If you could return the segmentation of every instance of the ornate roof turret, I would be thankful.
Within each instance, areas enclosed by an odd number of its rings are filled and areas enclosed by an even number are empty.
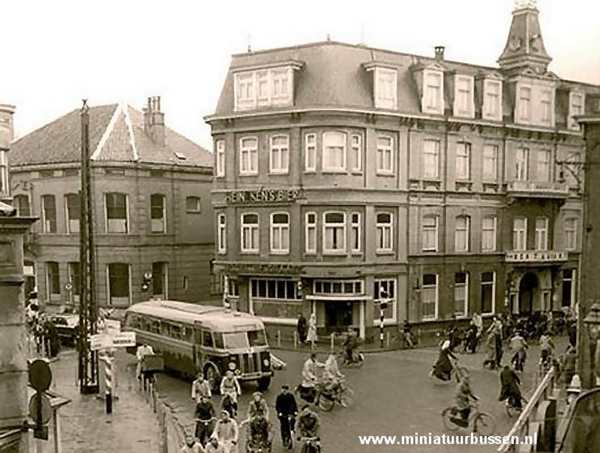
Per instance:
[[[516,0],[512,21],[506,45],[503,52],[498,61],[501,68],[506,71],[513,72],[514,69],[521,70],[526,67],[532,68],[536,73],[541,74],[546,73],[548,65],[552,59],[548,54],[545,48],[542,36],[538,17],[539,13],[535,0]]]

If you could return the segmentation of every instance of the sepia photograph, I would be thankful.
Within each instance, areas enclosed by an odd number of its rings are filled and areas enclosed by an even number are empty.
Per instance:
[[[19,0],[0,4],[0,453],[600,453],[600,222],[600,111],[600,3],[593,0],[248,1],[150,0]]]

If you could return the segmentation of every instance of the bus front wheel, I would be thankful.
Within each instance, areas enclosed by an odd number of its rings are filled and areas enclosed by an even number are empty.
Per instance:
[[[264,377],[259,379],[258,380],[258,387],[261,392],[263,392],[267,390],[269,386],[271,381],[271,377]]]

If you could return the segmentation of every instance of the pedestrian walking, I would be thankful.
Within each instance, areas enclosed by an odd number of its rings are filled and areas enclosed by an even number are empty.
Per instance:
[[[143,361],[145,356],[154,354],[152,347],[147,344],[143,344],[137,348],[136,355],[137,362],[136,369],[136,376],[140,382],[140,385],[145,391],[146,387],[146,381],[143,368]]]
[[[315,344],[316,343],[318,339],[317,334],[317,324],[316,315],[313,311],[309,319],[308,332],[307,341],[311,344],[311,348],[314,348]]]
[[[301,344],[305,343],[307,338],[307,333],[308,325],[307,320],[302,313],[299,313],[298,318],[297,325],[297,329],[298,339],[300,343]]]
[[[493,332],[489,332],[486,339],[486,351],[487,353],[486,358],[483,363],[483,367],[488,367],[493,370],[498,366],[496,362],[497,358],[496,347],[496,341],[495,336]]]

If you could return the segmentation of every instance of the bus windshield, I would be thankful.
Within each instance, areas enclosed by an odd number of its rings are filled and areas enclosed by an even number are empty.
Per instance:
[[[235,349],[248,348],[249,346],[247,332],[234,332],[232,333],[223,333],[223,341],[225,349]]]
[[[247,331],[248,335],[249,343],[250,347],[265,346],[267,345],[266,335],[264,330],[257,330],[255,331]]]

